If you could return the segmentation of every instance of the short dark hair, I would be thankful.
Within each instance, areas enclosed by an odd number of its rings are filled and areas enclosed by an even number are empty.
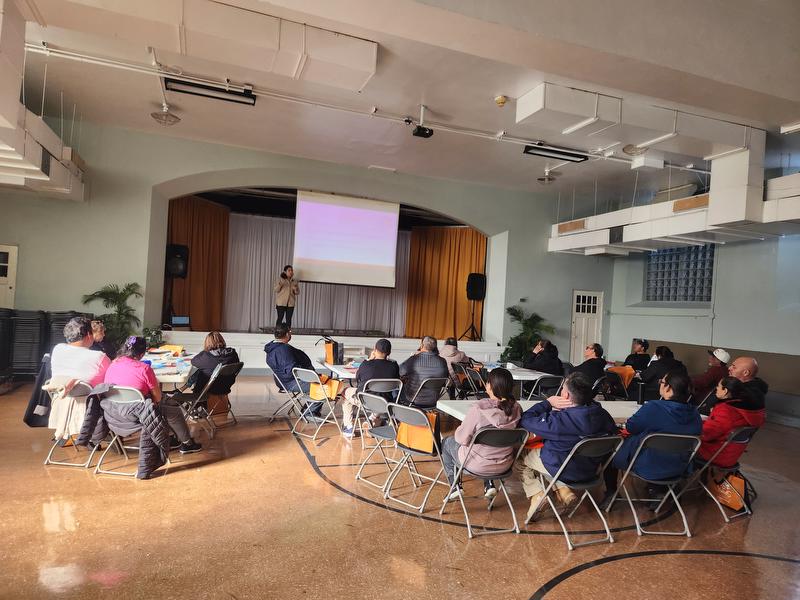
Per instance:
[[[548,345],[541,350],[546,354],[550,356],[558,358],[558,354],[559,352],[557,347],[555,344],[548,342]]]
[[[687,372],[683,369],[680,369],[667,372],[663,378],[666,385],[669,385],[673,392],[673,396],[669,400],[674,402],[687,403],[692,392],[692,387],[691,380]]]
[[[590,344],[590,346],[595,354],[596,357],[601,358],[602,358],[604,354],[604,350],[602,346],[598,343],[592,343],[594,344]]]
[[[586,405],[593,400],[592,392],[593,382],[584,374],[580,372],[572,372],[564,379],[564,385],[568,390],[573,403],[577,405]]]
[[[391,352],[392,347],[390,341],[384,338],[380,338],[382,339],[377,340],[374,347],[377,351],[388,356]]]
[[[65,339],[67,343],[74,343],[83,340],[88,335],[92,335],[92,329],[91,320],[85,317],[75,317],[69,320],[64,327],[63,332]]]
[[[659,358],[674,358],[674,355],[670,348],[666,346],[658,346],[655,351],[655,355]]]
[[[444,342],[444,345],[450,345],[456,347],[457,347],[458,344],[456,338],[452,337],[448,337]]]
[[[649,342],[645,339],[639,338],[634,338],[633,342],[640,345],[646,351],[648,350],[649,346]]]
[[[281,339],[285,338],[288,334],[290,330],[288,326],[284,324],[275,326],[274,335],[275,339]]]
[[[121,346],[117,356],[120,357],[127,357],[137,359],[145,354],[147,346],[145,338],[140,336],[128,336]]]

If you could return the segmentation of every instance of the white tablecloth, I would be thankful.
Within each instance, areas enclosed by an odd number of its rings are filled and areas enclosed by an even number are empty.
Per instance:
[[[635,401],[601,401],[600,403],[606,411],[607,410],[614,420],[620,423],[624,422],[638,410],[639,406]],[[477,400],[440,400],[437,404],[437,409],[462,421],[463,421],[469,409]],[[519,403],[523,412],[538,402],[528,401],[520,401]]]

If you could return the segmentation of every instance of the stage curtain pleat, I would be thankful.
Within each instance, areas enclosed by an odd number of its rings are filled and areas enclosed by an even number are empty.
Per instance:
[[[171,200],[169,206],[168,243],[189,246],[189,262],[187,278],[174,278],[173,291],[173,311],[175,315],[189,315],[192,329],[196,331],[222,330],[228,243],[229,221],[230,212],[227,207],[196,197],[189,196]]]
[[[466,283],[469,272],[485,273],[487,237],[474,229],[465,227],[426,227],[412,229],[409,265],[409,275],[405,337],[421,337],[429,334],[440,340],[450,336],[457,337],[469,327],[471,316],[471,302],[466,299]],[[476,325],[480,330],[483,302],[475,302]]]

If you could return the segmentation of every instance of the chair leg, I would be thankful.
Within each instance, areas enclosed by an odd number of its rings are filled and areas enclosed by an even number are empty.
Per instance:
[[[137,471],[130,473],[118,471],[111,469],[106,469],[102,468],[103,461],[105,460],[107,454],[116,444],[126,461],[128,460],[128,456],[124,446],[120,437],[118,434],[115,434],[108,446],[102,454],[96,466],[94,473],[97,474],[104,474],[125,477],[136,477]]]
[[[86,468],[90,467],[93,458],[97,450],[97,446],[92,447],[90,451],[87,447],[88,456],[86,460],[80,463],[55,460],[52,458],[54,453],[59,446],[60,440],[55,440],[48,453],[44,461],[43,465],[51,465],[71,467],[82,468]],[[75,443],[74,436],[69,436],[67,439],[71,440],[73,448],[79,453],[78,447]]]
[[[287,412],[287,416],[294,411],[295,405],[294,407],[294,402],[291,397],[290,399],[286,401],[277,408],[273,413],[269,419],[267,423],[272,423],[281,411],[288,406],[290,407]]]
[[[685,536],[690,538],[691,534],[686,517],[685,513],[672,485],[668,486],[666,494],[671,497],[681,517],[683,524],[683,531],[659,531],[647,530],[642,527],[634,503],[634,499],[631,498],[626,486],[623,485],[623,490],[634,518],[637,530],[637,534],[641,536],[644,534],[654,535],[677,536]],[[636,501],[642,501],[637,498]]]

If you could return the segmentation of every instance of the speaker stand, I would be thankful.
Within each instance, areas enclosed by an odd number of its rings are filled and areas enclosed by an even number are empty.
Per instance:
[[[471,323],[467,329],[461,334],[458,340],[467,339],[471,341],[481,341],[481,335],[475,325],[475,305],[476,303],[473,299],[472,303],[471,316]]]

